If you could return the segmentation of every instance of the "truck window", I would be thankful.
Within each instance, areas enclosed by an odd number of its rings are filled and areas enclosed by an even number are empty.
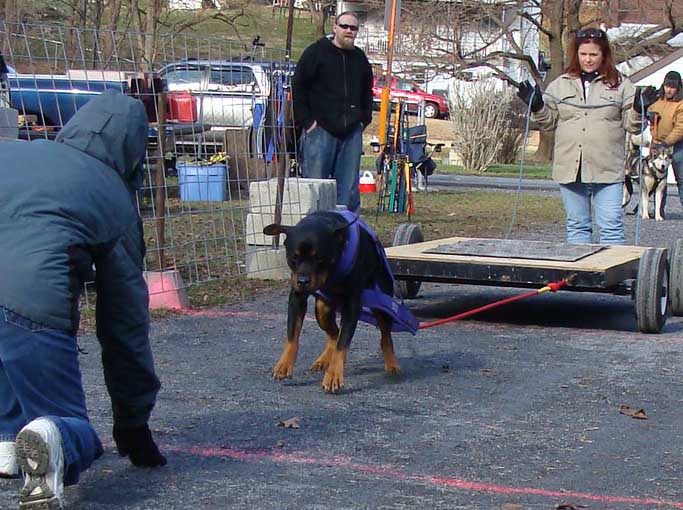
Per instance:
[[[400,80],[398,81],[398,85],[397,87],[399,90],[412,92],[414,87],[411,83],[404,80]]]
[[[175,68],[164,74],[164,77],[169,84],[197,84],[201,83],[202,69],[195,67],[191,68]]]
[[[219,68],[212,68],[210,74],[210,84],[219,85],[221,90],[240,92],[260,92],[253,71],[247,67],[221,67]]]

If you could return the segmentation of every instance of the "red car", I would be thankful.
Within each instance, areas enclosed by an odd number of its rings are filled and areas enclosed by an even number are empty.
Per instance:
[[[405,100],[409,106],[409,111],[415,111],[420,101],[425,101],[425,117],[430,118],[445,118],[448,114],[448,105],[446,100],[441,96],[428,93],[422,90],[415,84],[406,80],[392,76],[391,83],[390,97],[392,100],[399,99]],[[386,83],[386,76],[380,76],[375,78],[373,85],[373,97],[376,104],[381,101],[382,91]]]

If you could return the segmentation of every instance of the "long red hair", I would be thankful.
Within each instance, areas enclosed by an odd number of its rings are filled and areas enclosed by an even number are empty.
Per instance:
[[[604,31],[593,29],[588,32],[594,36],[588,37],[578,37],[577,34],[581,34],[585,31],[580,31],[571,38],[568,51],[569,62],[564,72],[577,78],[581,76],[582,71],[579,60],[578,53],[579,48],[582,44],[589,43],[594,43],[599,46],[602,52],[603,60],[601,65],[598,71],[604,82],[615,88],[618,87],[621,81],[621,76],[616,67],[610,45],[606,35]],[[593,35],[600,34],[596,36]]]

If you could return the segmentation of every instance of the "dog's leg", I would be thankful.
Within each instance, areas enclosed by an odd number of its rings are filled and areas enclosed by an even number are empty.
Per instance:
[[[330,363],[330,360],[336,348],[339,333],[339,329],[336,324],[335,309],[329,304],[322,299],[316,297],[315,308],[316,319],[320,328],[327,333],[327,341],[324,350],[316,360],[311,367],[311,371],[315,372],[327,369]]]
[[[656,184],[658,185],[655,190],[655,221],[664,221],[663,210],[663,196],[666,191],[666,179]]]
[[[383,312],[374,312],[381,335],[381,347],[384,358],[384,368],[386,373],[393,375],[397,375],[401,373],[401,370],[397,359],[395,355],[391,333],[391,321]]]
[[[299,346],[299,339],[307,306],[307,294],[290,291],[288,303],[288,312],[287,335],[282,355],[272,370],[272,374],[273,378],[278,379],[291,378]]]
[[[641,200],[640,204],[641,212],[641,219],[650,219],[649,212],[649,182],[644,175],[641,179]]]
[[[341,327],[335,348],[331,354],[328,367],[325,373],[322,384],[324,390],[328,392],[335,392],[344,387],[344,370],[346,358],[351,341],[356,329],[361,310],[361,305],[360,292],[357,292],[344,303],[342,310],[340,323]]]

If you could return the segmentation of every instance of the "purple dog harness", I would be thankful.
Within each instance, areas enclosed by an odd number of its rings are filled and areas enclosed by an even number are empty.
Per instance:
[[[357,257],[361,228],[370,235],[374,242],[374,246],[383,264],[384,270],[390,279],[393,287],[394,279],[386,255],[376,234],[361,218],[349,211],[333,211],[342,216],[349,224],[349,231],[348,238],[342,254],[327,284],[314,293],[329,302],[335,302],[329,296],[329,289],[331,285],[347,276],[353,267]],[[377,326],[377,322],[372,310],[382,311],[392,319],[392,332],[407,331],[416,336],[418,328],[418,321],[409,309],[402,302],[395,299],[393,295],[388,295],[381,290],[375,277],[374,287],[369,289],[363,289],[361,295],[362,309],[360,317],[361,321]]]

